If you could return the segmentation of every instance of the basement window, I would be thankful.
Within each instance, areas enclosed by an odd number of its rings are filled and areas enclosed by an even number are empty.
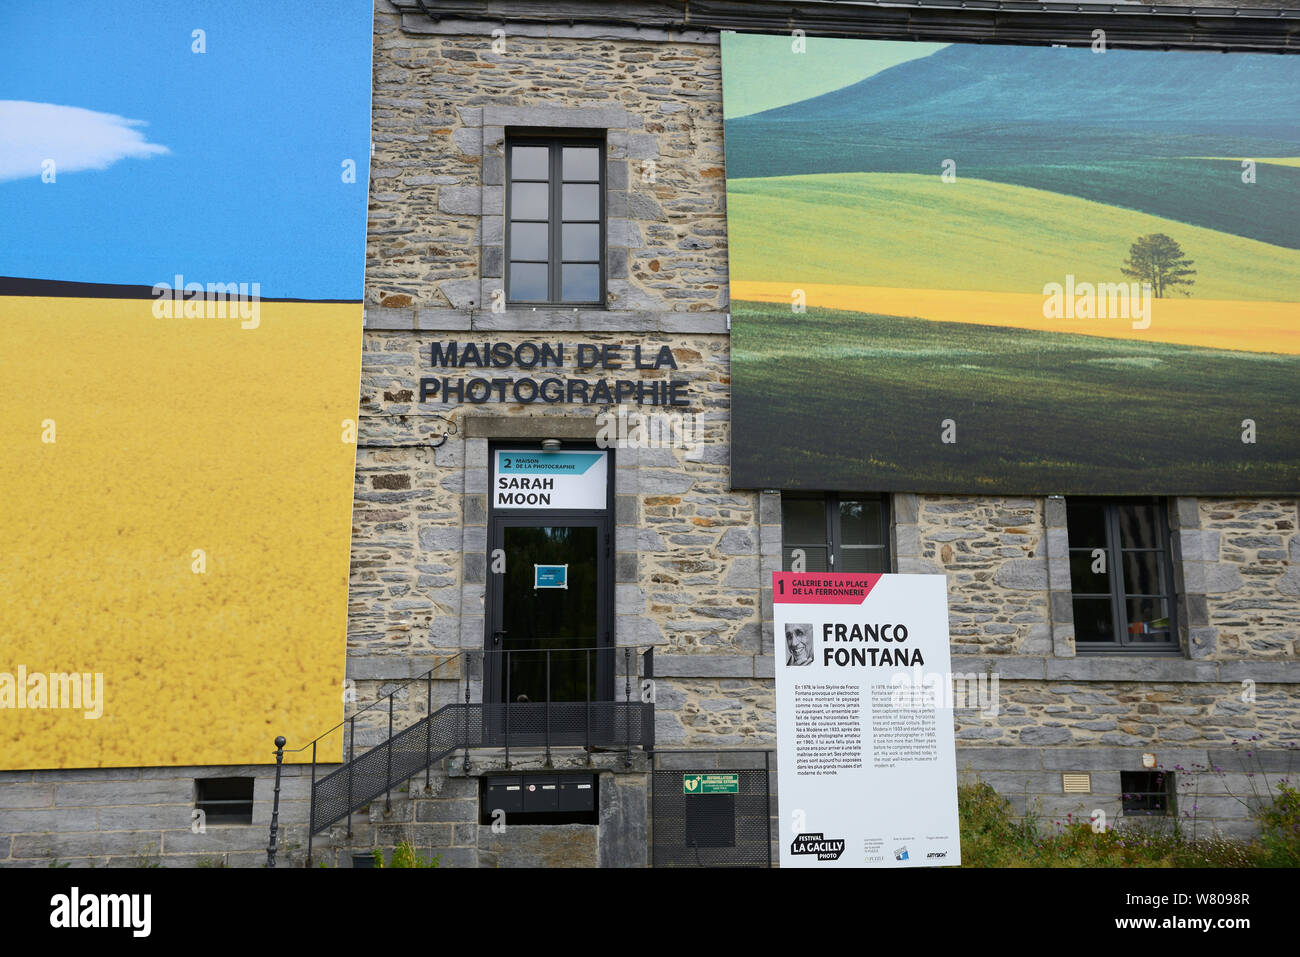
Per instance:
[[[255,778],[249,777],[216,778],[196,779],[196,808],[204,813],[205,824],[240,824],[247,825],[252,823]]]
[[[1170,771],[1120,771],[1123,813],[1127,816],[1175,816],[1174,801],[1175,796],[1174,773]]]

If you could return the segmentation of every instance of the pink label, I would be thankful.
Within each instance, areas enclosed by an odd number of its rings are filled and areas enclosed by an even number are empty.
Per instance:
[[[777,604],[831,604],[854,605],[862,604],[881,577],[881,573],[843,573],[773,572],[773,601]]]

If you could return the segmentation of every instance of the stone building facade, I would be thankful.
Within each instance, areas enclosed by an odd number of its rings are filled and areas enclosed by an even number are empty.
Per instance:
[[[492,343],[622,347],[622,368],[581,373],[681,382],[686,404],[661,410],[696,416],[701,440],[691,448],[617,448],[613,467],[613,635],[618,648],[654,649],[655,742],[668,766],[714,767],[719,750],[752,749],[729,763],[757,763],[775,741],[771,573],[782,569],[782,497],[778,492],[730,487],[729,330],[721,72],[717,30],[644,27],[631,21],[502,23],[487,16],[433,20],[413,4],[377,0],[375,13],[372,159],[364,335],[347,645],[352,714],[397,688],[395,726],[403,728],[426,713],[423,672],[463,652],[484,649],[488,626],[490,451],[509,442],[594,443],[607,405],[509,400],[440,402],[422,391],[422,380],[454,375],[432,364],[434,346]],[[997,677],[998,706],[957,709],[958,768],[1044,815],[1123,815],[1121,773],[1176,767],[1179,791],[1197,795],[1197,827],[1243,836],[1253,825],[1233,796],[1250,792],[1250,770],[1296,771],[1292,753],[1300,726],[1300,494],[1283,499],[1169,500],[1182,655],[1141,659],[1076,655],[1063,499],[899,494],[889,500],[890,569],[947,575],[954,671]],[[4,772],[0,776],[0,866],[126,863],[156,857],[167,865],[263,863],[274,769],[261,767]],[[387,809],[382,801],[314,839],[314,857],[340,867],[405,839],[451,866],[645,866],[651,821],[646,755],[556,750],[550,771],[587,770],[600,778],[597,821],[495,829],[481,818],[481,777],[506,770],[504,754],[474,752],[469,772],[458,754],[401,787]],[[606,309],[494,308],[503,285],[507,135],[520,129],[591,131],[605,142]],[[190,829],[196,777],[255,777],[253,824]],[[302,863],[308,839],[309,767],[286,764],[280,797],[281,862]],[[457,666],[436,681],[435,708],[482,680]],[[388,710],[364,711],[356,732],[358,750],[386,739]],[[629,369],[626,360],[638,345],[646,356],[668,347],[677,368]],[[543,770],[543,755],[533,748],[511,757],[512,774]],[[1090,793],[1064,793],[1065,772],[1090,773]],[[510,366],[481,373],[512,382],[536,371]]]

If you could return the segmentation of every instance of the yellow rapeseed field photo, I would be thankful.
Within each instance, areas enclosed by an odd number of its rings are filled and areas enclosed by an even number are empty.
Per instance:
[[[343,422],[357,419],[362,305],[261,302],[258,327],[242,329],[239,319],[155,318],[151,300],[0,298],[0,434],[0,490],[5,512],[0,527],[0,597],[4,634],[0,671],[103,673],[103,717],[88,719],[78,710],[8,709],[0,726],[0,767],[8,769],[269,763],[278,733],[297,747],[342,719],[349,542],[356,443],[343,440]]]
[[[832,284],[731,280],[733,300],[790,304],[794,288],[804,290],[805,306],[902,317],[1086,335],[1145,342],[1161,342],[1221,349],[1294,355],[1300,352],[1300,304],[1289,302],[1200,300],[1163,298],[1152,301],[1149,327],[1136,329],[1130,318],[1049,318],[1044,316],[1044,295],[985,291],[894,288]]]

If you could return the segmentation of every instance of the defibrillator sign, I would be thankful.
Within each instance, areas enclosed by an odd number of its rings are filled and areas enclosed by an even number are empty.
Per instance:
[[[683,775],[683,792],[688,795],[699,794],[739,794],[739,773],[697,773]]]

